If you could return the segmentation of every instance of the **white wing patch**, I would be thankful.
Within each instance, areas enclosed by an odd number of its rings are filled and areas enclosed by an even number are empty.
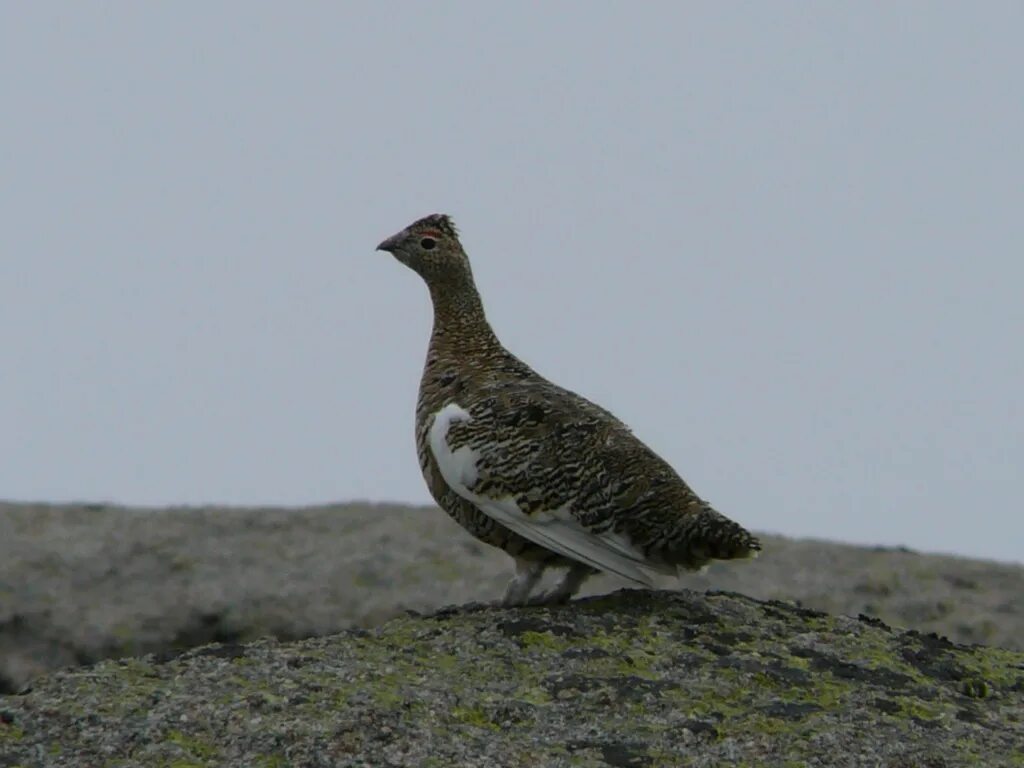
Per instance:
[[[468,446],[452,451],[447,441],[447,434],[453,424],[470,420],[469,412],[453,401],[435,414],[429,433],[429,445],[444,480],[458,495],[475,505],[480,511],[528,540],[565,556],[645,587],[653,587],[654,583],[649,571],[664,569],[649,561],[621,535],[612,533],[596,534],[583,527],[566,509],[538,512],[532,516],[525,514],[511,496],[499,499],[475,494],[471,489],[478,477],[476,465],[479,453]]]
[[[469,413],[456,403],[452,402],[435,414],[429,434],[429,445],[445,480],[457,493],[460,488],[475,484],[477,477],[476,467],[477,453],[467,446],[452,452],[446,440],[448,431],[453,424],[470,420]]]

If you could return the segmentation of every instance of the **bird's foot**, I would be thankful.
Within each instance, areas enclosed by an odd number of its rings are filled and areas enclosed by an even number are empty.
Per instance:
[[[547,606],[567,604],[573,595],[568,592],[554,588],[554,589],[535,595],[529,598],[525,604],[529,606]]]
[[[589,576],[595,572],[591,567],[580,564],[572,566],[558,584],[550,590],[530,598],[526,604],[533,606],[540,605],[558,605],[568,603]]]

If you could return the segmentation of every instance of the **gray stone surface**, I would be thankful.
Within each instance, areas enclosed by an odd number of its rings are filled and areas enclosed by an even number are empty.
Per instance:
[[[206,646],[181,655],[110,661],[41,678],[27,694],[0,698],[0,766],[93,766],[165,768],[212,766],[508,767],[859,766],[895,768],[1023,765],[1024,756],[1024,653],[977,646],[964,648],[934,636],[894,631],[875,621],[830,616],[780,602],[764,603],[735,594],[686,592],[620,592],[555,608],[504,609],[476,605],[393,620],[380,627],[285,644],[270,641]]]
[[[0,692],[14,692],[40,673],[108,658],[174,651],[213,641],[245,641],[268,635],[284,640],[323,635],[349,627],[374,627],[408,609],[431,611],[445,605],[498,599],[512,568],[506,555],[474,541],[437,509],[361,504],[295,509],[206,508],[141,510],[99,505],[61,506],[0,503]],[[681,587],[730,590],[761,598],[791,600],[835,614],[871,614],[899,626],[938,632],[955,640],[1024,649],[1024,567],[896,550],[873,549],[763,535],[764,551],[758,561],[715,565],[707,574],[684,577]],[[609,577],[590,582],[587,594],[608,592],[622,585]]]

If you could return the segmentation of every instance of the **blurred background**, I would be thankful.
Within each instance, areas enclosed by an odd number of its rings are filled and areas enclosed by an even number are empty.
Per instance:
[[[412,442],[413,409],[432,313],[420,279],[374,246],[424,213],[448,212],[460,226],[492,322],[503,341],[543,374],[613,410],[723,512],[757,530],[1024,561],[1024,524],[1019,493],[1024,457],[1024,300],[1023,5],[1017,2],[561,4],[552,8],[470,3],[105,3],[4,3],[0,17],[0,499],[134,504],[301,504],[351,499],[427,503]]]

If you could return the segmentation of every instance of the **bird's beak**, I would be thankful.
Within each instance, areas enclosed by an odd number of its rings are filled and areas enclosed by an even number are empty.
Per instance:
[[[399,242],[401,232],[388,238],[383,241],[377,246],[376,250],[392,253],[395,251]]]

